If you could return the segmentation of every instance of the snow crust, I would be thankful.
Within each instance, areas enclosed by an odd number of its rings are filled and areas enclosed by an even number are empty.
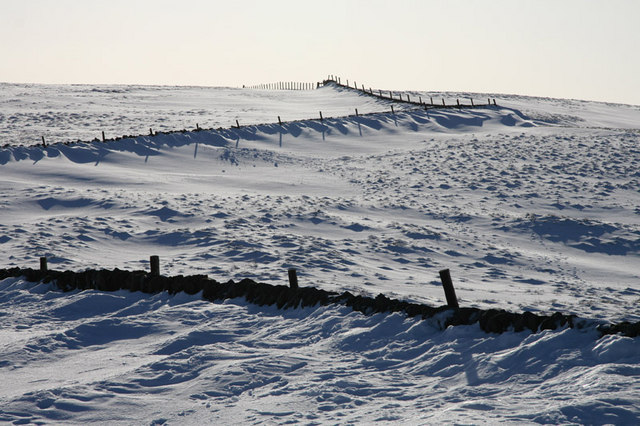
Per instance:
[[[498,107],[468,110],[411,110],[376,99],[335,87],[296,92],[209,88],[54,86],[0,84],[0,146],[0,185],[0,265],[37,267],[38,256],[47,256],[52,269],[147,268],[149,255],[160,255],[163,274],[205,273],[219,280],[251,278],[276,284],[286,282],[286,268],[297,267],[301,284],[440,305],[445,302],[437,270],[450,268],[461,305],[547,313],[559,311],[594,320],[638,321],[640,226],[640,108],[633,106],[509,96],[409,92],[412,99],[497,98]],[[339,307],[280,311],[252,306],[238,300],[213,305],[195,297],[87,292],[63,294],[46,286],[9,278],[0,283],[0,367],[4,383],[0,397],[0,420],[9,422],[236,423],[264,422],[337,423],[357,422],[454,423],[637,423],[640,418],[638,339],[609,336],[598,340],[592,330],[486,335],[475,327],[440,328],[438,323],[388,315],[364,316]],[[43,133],[49,143],[123,135],[197,127],[222,130],[162,134],[110,142],[55,144],[46,148],[16,145],[39,142]],[[303,120],[321,111],[326,120]],[[356,112],[373,114],[330,119]],[[236,119],[247,126],[230,130]]]

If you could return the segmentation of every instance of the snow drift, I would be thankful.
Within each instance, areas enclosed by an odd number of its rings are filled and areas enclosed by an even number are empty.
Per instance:
[[[79,270],[94,268],[147,269],[149,255],[160,255],[164,275],[205,274],[215,278],[286,284],[286,268],[296,267],[302,284],[330,291],[386,297],[439,307],[443,300],[437,270],[450,268],[461,306],[548,315],[555,311],[603,322],[637,322],[640,192],[639,108],[632,106],[496,95],[498,106],[487,109],[389,112],[388,103],[331,87],[307,92],[274,92],[237,89],[3,85],[0,97],[0,137],[10,145],[0,149],[0,266],[35,267],[39,256],[48,256],[52,268]],[[5,385],[0,396],[0,419],[9,422],[211,423],[288,422],[441,422],[638,423],[638,340],[613,334],[598,340],[596,329],[484,334],[477,325],[440,329],[437,322],[384,313],[367,316],[340,306],[319,306],[288,310],[256,307],[236,298],[216,305],[188,295],[82,292],[61,293],[50,284],[33,285],[17,277],[0,281],[0,367]],[[88,143],[71,141],[134,134],[197,127],[213,129]],[[28,146],[44,135],[50,145],[46,149]],[[465,94],[412,93],[455,98]],[[326,120],[305,120],[322,112]]]

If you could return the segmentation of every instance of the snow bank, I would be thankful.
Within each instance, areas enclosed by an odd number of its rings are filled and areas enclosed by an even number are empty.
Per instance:
[[[531,334],[527,332],[486,335],[476,326],[451,327],[443,331],[434,323],[408,318],[397,313],[366,316],[341,307],[311,307],[289,310],[259,307],[237,299],[214,305],[196,296],[89,291],[62,293],[45,284],[35,285],[11,278],[0,281],[0,345],[4,386],[0,395],[0,420],[7,422],[85,423],[90,422],[180,424],[271,422],[359,422],[388,421],[415,423],[468,422],[636,423],[639,418],[637,357],[640,341],[615,335],[596,340],[592,331],[566,330]]]

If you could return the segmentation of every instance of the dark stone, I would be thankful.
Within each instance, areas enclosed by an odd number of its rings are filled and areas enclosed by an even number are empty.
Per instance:
[[[203,275],[184,276],[180,275],[173,277],[153,276],[145,271],[101,270],[88,270],[80,272],[12,268],[0,269],[0,279],[23,276],[26,280],[34,282],[55,282],[58,288],[64,291],[95,289],[102,291],[116,291],[122,289],[152,293],[166,291],[172,294],[182,291],[193,294],[203,291],[203,299],[211,301],[244,297],[248,302],[263,306],[274,304],[280,309],[326,305],[331,303],[347,306],[366,315],[387,312],[402,312],[411,318],[419,315],[424,319],[445,311],[451,311],[443,326],[468,325],[478,322],[481,329],[490,333],[501,333],[511,329],[517,332],[528,330],[532,332],[556,329],[560,327],[584,328],[584,322],[575,323],[575,316],[555,313],[550,316],[538,315],[528,312],[518,314],[496,309],[483,310],[475,308],[451,308],[447,306],[435,307],[392,299],[380,294],[373,298],[359,295],[355,296],[347,291],[340,294],[310,287],[294,289],[281,285],[275,286],[246,279],[236,283],[232,280],[225,283],[220,283]],[[632,337],[640,337],[640,323],[621,322],[617,324],[601,324],[597,328],[601,335],[616,334]]]

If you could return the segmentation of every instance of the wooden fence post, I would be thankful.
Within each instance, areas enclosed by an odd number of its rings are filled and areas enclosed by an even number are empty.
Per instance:
[[[433,107],[434,104],[433,99],[434,98],[430,97],[430,102]]]
[[[439,272],[442,284],[444,289],[448,307],[458,308],[459,306],[453,285],[451,278],[449,269],[444,269]]]
[[[443,106],[446,106],[445,103],[444,97],[443,99],[442,97],[442,102]]]
[[[471,104],[473,108],[475,106],[472,98],[470,98]]]
[[[394,114],[395,114],[393,105],[391,105],[391,113]]]
[[[239,122],[237,118],[236,120],[236,124],[237,128],[240,128]]]
[[[407,96],[407,102],[410,102],[410,97],[408,93]]]
[[[105,133],[106,132],[102,131],[102,141],[105,142]]]
[[[296,290],[299,288],[298,283],[298,281],[296,269],[292,268],[291,267],[288,271],[289,284],[291,289]]]
[[[320,114],[320,120],[323,121],[323,116],[321,111],[319,112]]]
[[[47,263],[47,258],[45,257],[40,257],[40,271],[43,272],[47,272],[48,268]]]
[[[150,130],[150,136],[153,136],[153,132],[152,128],[148,129]]]
[[[359,109],[355,108],[355,114],[357,118],[358,116],[358,110]]]
[[[150,256],[150,274],[153,276],[159,276],[160,274],[159,260],[159,256],[155,255],[151,255],[153,256]]]
[[[278,117],[278,121],[279,125],[282,125],[281,119],[279,115]]]

